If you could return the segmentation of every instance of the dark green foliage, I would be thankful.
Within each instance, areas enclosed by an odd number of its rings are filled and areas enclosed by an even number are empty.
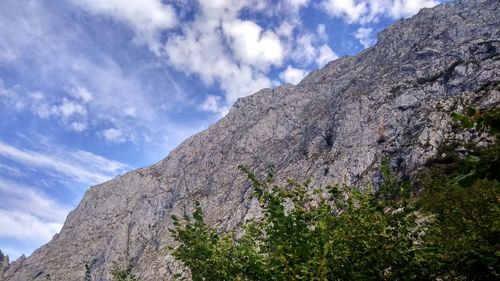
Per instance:
[[[311,188],[308,182],[302,184],[292,181],[283,187],[271,185],[272,169],[264,180],[260,180],[247,168],[241,167],[254,185],[254,197],[258,199],[263,212],[262,218],[244,223],[241,236],[233,232],[221,233],[204,223],[202,208],[197,203],[192,219],[182,223],[173,216],[175,229],[171,229],[174,239],[180,243],[173,251],[173,255],[184,263],[194,281],[203,280],[499,280],[499,263],[500,247],[498,239],[500,233],[499,150],[498,139],[500,110],[481,112],[470,108],[466,115],[454,114],[454,119],[467,128],[474,128],[497,139],[493,145],[481,148],[469,143],[450,143],[442,146],[438,157],[432,159],[420,173],[414,185],[396,180],[384,159],[381,166],[381,173],[384,179],[377,192],[361,192],[348,187],[328,187],[324,189]],[[455,151],[457,146],[464,146],[467,151],[459,153]]]
[[[85,273],[84,280],[87,281],[91,281],[91,272],[90,268],[88,264],[85,264]]]
[[[130,266],[125,270],[123,270],[117,266],[115,265],[111,271],[111,274],[113,278],[113,281],[138,281],[138,280],[132,272],[132,267]]]
[[[429,241],[439,246],[439,257],[440,271],[445,272],[444,276],[451,280],[457,279],[470,280],[498,280],[500,276],[500,265],[498,260],[500,253],[500,244],[497,239],[500,235],[500,211],[499,204],[500,196],[499,171],[500,147],[498,142],[499,122],[500,111],[496,109],[482,113],[475,109],[468,109],[466,115],[454,114],[454,119],[461,122],[465,128],[474,128],[481,132],[487,133],[496,138],[497,142],[487,147],[479,147],[469,144],[464,144],[465,151],[461,151],[462,156],[453,150],[449,150],[428,162],[426,167],[420,172],[419,183],[424,188],[417,205],[423,210],[435,215],[436,223],[426,237]]]
[[[428,261],[429,249],[419,244],[421,234],[428,226],[424,223],[417,225],[415,209],[407,203],[407,198],[397,192],[397,196],[377,197],[346,188],[332,187],[322,190],[309,188],[308,183],[302,184],[290,181],[286,187],[270,186],[268,180],[260,181],[250,172],[244,168],[254,185],[255,194],[264,212],[263,219],[246,223],[244,236],[234,240],[234,233],[220,234],[204,223],[201,208],[197,205],[193,217],[194,221],[181,226],[177,218],[173,218],[176,229],[172,230],[174,238],[182,244],[172,253],[189,268],[194,281],[203,280],[425,280],[427,268],[432,268]],[[387,179],[384,188],[389,191],[400,191],[400,184]]]
[[[479,131],[487,132],[493,135],[498,137],[498,133],[500,133],[500,109],[494,109],[481,112],[481,111],[475,108],[468,108],[465,114],[456,113],[452,113],[453,120],[461,123],[462,127],[466,129],[475,128]]]

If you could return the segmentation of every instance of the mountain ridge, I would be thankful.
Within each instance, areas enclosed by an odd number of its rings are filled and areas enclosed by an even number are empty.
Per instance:
[[[191,212],[193,201],[199,201],[206,212],[207,221],[226,229],[236,228],[243,219],[252,217],[257,210],[255,202],[250,199],[251,188],[245,177],[236,167],[241,164],[248,165],[258,173],[266,170],[269,165],[275,165],[277,181],[289,177],[299,180],[310,177],[318,187],[330,183],[345,183],[362,187],[364,183],[377,177],[377,167],[383,154],[389,156],[395,166],[401,167],[400,173],[409,175],[433,155],[441,140],[455,136],[451,130],[449,114],[470,104],[480,107],[496,107],[500,104],[499,83],[500,78],[499,57],[500,39],[499,2],[490,0],[457,1],[422,11],[417,16],[400,21],[378,34],[378,44],[353,57],[342,57],[311,73],[295,86],[285,85],[272,89],[264,89],[235,103],[226,117],[183,142],[164,159],[152,166],[132,171],[88,190],[77,208],[70,213],[61,232],[27,258],[19,258],[2,271],[0,281],[41,280],[48,274],[60,280],[82,280],[85,264],[89,264],[94,280],[110,280],[109,271],[114,263],[124,267],[132,265],[137,276],[142,280],[166,280],[179,266],[164,248],[172,242],[167,228],[171,226],[170,215],[182,216]]]

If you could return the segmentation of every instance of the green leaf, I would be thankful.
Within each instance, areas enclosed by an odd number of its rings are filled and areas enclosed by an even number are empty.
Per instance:
[[[472,155],[466,158],[466,162],[471,163],[479,163],[481,159],[477,156]]]
[[[470,117],[474,116],[476,114],[477,110],[475,108],[469,107],[466,112],[466,115]]]

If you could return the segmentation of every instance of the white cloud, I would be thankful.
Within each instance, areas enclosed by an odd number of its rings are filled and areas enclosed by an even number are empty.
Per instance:
[[[7,165],[0,163],[0,172],[1,170],[4,175],[10,175],[16,177],[23,177],[24,175],[19,169],[10,165]]]
[[[392,4],[392,8],[390,10],[390,15],[394,18],[408,17],[418,13],[419,10],[423,8],[430,8],[440,3],[434,0],[394,0]]]
[[[108,159],[90,152],[81,150],[76,150],[71,153],[73,157],[77,162],[89,167],[94,170],[107,174],[116,174],[124,171],[129,169],[130,167],[120,162]]]
[[[327,0],[322,3],[322,7],[332,16],[338,17],[342,17],[346,18],[348,22],[355,22],[359,21],[368,10],[368,6],[367,1],[343,0]]]
[[[37,242],[41,244],[49,242],[53,235],[60,231],[62,227],[62,223],[44,221],[31,214],[17,211],[4,210],[0,209],[0,223],[2,226],[0,229],[0,237],[5,238],[26,239]]]
[[[373,29],[371,28],[360,27],[355,33],[354,35],[355,37],[365,49],[375,44],[376,40],[374,36],[373,35]]]
[[[265,30],[254,22],[238,20],[238,12],[252,2],[238,1],[234,3],[229,1],[200,1],[201,9],[192,22],[186,22],[180,33],[169,38],[164,47],[165,55],[170,65],[188,74],[198,75],[205,84],[210,85],[216,83],[225,93],[225,105],[231,105],[237,98],[245,96],[263,88],[269,87],[273,84],[266,76],[268,67],[275,65],[280,65],[284,58],[284,50],[277,35],[270,30]]]
[[[71,208],[70,207],[59,203],[41,191],[39,187],[29,186],[1,178],[0,179],[0,218],[0,238],[8,238],[18,240],[23,244],[31,244],[40,245],[49,241],[53,235],[60,231],[64,221]],[[10,250],[8,254],[21,255],[15,251]]]
[[[283,3],[283,4],[287,10],[288,8],[293,14],[297,14],[300,10],[301,9],[308,6],[310,2],[310,0],[284,0]]]
[[[200,109],[207,112],[215,113],[221,116],[223,116],[228,113],[229,110],[227,106],[222,105],[221,98],[221,97],[213,95],[207,95],[207,96],[203,102],[200,106]]]
[[[229,107],[236,99],[273,85],[272,81],[267,76],[271,67],[280,67],[288,57],[290,46],[285,46],[284,41],[288,41],[287,45],[296,45],[290,42],[295,39],[294,32],[301,24],[299,11],[310,4],[311,0],[281,0],[271,5],[265,0],[238,0],[234,1],[214,0],[197,0],[198,5],[195,10],[179,3],[165,4],[158,0],[149,0],[139,4],[131,4],[116,0],[72,0],[77,4],[92,13],[109,16],[129,23],[140,37],[152,33],[157,34],[172,28],[176,21],[189,19],[176,27],[175,33],[170,33],[165,42],[158,36],[150,36],[149,44],[155,53],[166,58],[170,66],[185,73],[199,76],[204,83],[210,86],[214,84],[224,91],[225,95],[218,103],[220,109]],[[278,26],[264,28],[256,21],[240,18],[240,14],[243,10],[252,13],[259,13],[266,18],[274,17]],[[145,20],[148,11],[170,9],[174,6],[177,10],[178,16],[165,16],[170,13],[164,11],[161,23],[154,21],[150,24],[144,24]],[[305,59],[309,62],[315,62],[314,54],[319,54],[317,49],[322,43],[315,42]],[[326,33],[319,28],[320,37],[325,38]],[[121,128],[126,124],[112,124]],[[307,42],[302,42],[301,46],[307,46]],[[165,20],[175,18],[172,22]],[[146,29],[145,25],[153,26]],[[227,110],[217,110],[222,113]]]
[[[124,112],[125,114],[132,117],[137,117],[137,109],[135,107],[131,106],[126,108],[125,107]]]
[[[317,27],[317,33],[320,39],[326,41],[327,41],[329,37],[327,32],[326,31],[326,26],[323,24],[319,24]]]
[[[262,70],[266,70],[272,65],[281,65],[284,55],[284,51],[279,38],[276,34],[271,31],[267,31],[263,32],[261,27],[251,21],[233,20],[228,22],[223,23],[222,27],[224,33],[228,38],[233,52],[236,59],[241,62]]]
[[[53,107],[52,109],[55,114],[58,115],[62,116],[63,118],[67,118],[72,116],[73,115],[77,114],[85,116],[87,113],[87,111],[85,107],[73,101],[69,101],[68,99],[64,98],[61,104]]]
[[[102,136],[108,141],[115,143],[122,143],[126,141],[126,138],[122,130],[115,128],[110,128],[102,131]]]
[[[4,82],[0,79],[0,104],[4,104],[7,108],[12,108],[19,111],[24,109],[26,105],[26,103],[21,95],[20,95],[14,90],[5,86]]]
[[[277,34],[278,35],[285,38],[293,38],[293,33],[295,29],[297,24],[293,22],[289,21],[284,21],[275,29]]]
[[[1,102],[7,105],[7,108],[12,108],[16,111],[29,110],[41,119],[55,118],[63,123],[71,130],[77,132],[81,132],[87,129],[87,125],[84,120],[74,121],[76,117],[80,118],[87,116],[87,108],[85,103],[91,100],[92,98],[90,94],[81,88],[77,91],[73,92],[73,95],[78,95],[78,98],[82,101],[71,100],[66,97],[57,102],[55,101],[56,97],[47,98],[42,92],[31,92],[24,95],[18,93],[14,90],[10,89],[6,89],[1,79],[0,80],[0,94],[4,94],[5,98]]]
[[[279,75],[281,80],[285,82],[286,83],[297,84],[307,75],[307,71],[306,71],[302,69],[295,68],[291,66],[288,66],[285,71],[284,71]]]
[[[93,96],[85,87],[78,85],[79,86],[75,86],[70,92],[73,96],[80,99],[85,103],[87,103],[93,100]]]
[[[48,104],[44,103],[34,103],[33,105],[32,103],[31,109],[37,116],[43,119],[46,119],[50,117],[52,112],[51,109]]]
[[[313,34],[304,34],[299,36],[295,43],[295,49],[291,53],[291,58],[296,62],[305,65],[310,64],[316,58],[317,52],[313,42],[315,38]]]
[[[87,129],[87,125],[81,122],[72,122],[70,125],[70,127],[73,131],[78,132],[82,132],[86,130]]]
[[[318,52],[316,58],[316,64],[320,67],[322,67],[329,62],[338,58],[338,55],[333,52],[333,50],[327,45],[325,44],[320,47],[319,46]]]
[[[58,150],[54,147],[50,148],[51,153],[39,152],[28,150],[22,150],[8,144],[0,142],[0,155],[13,161],[19,162],[29,167],[37,168],[45,170],[47,169],[56,172],[70,180],[86,184],[97,184],[109,180],[118,173],[122,172],[129,167],[116,161],[106,160],[96,155],[93,158],[88,156],[90,152],[70,151],[63,149]],[[110,166],[115,169],[110,170]]]
[[[316,63],[316,67],[323,67],[327,63],[332,60],[339,58],[327,44],[328,38],[325,26],[320,24],[316,29],[317,33],[305,33],[298,35],[296,40],[293,44],[293,48],[290,52],[290,58],[297,64],[302,66],[306,66],[312,63]]]
[[[70,207],[61,205],[41,191],[36,187],[32,187],[8,180],[0,178],[0,194],[2,199],[0,202],[0,209],[23,212],[28,213],[46,221],[58,222],[60,223],[65,220],[66,216],[70,209]]]
[[[30,97],[32,100],[39,101],[44,99],[45,98],[43,94],[44,93],[38,92],[32,92],[34,93],[30,93]]]
[[[158,52],[158,40],[159,32],[165,29],[171,28],[175,26],[177,22],[175,11],[172,6],[165,4],[160,0],[123,1],[121,0],[72,0],[78,5],[92,13],[109,16],[125,22],[132,26],[135,30],[140,39],[146,41],[154,52]]]
[[[321,3],[321,7],[331,16],[344,18],[348,23],[364,23],[377,22],[382,17],[398,18],[411,16],[417,13],[422,8],[430,8],[440,3],[434,0],[380,0],[376,1],[370,0],[325,0]]]

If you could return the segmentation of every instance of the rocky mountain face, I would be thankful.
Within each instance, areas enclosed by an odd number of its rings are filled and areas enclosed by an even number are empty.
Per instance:
[[[76,209],[70,213],[60,233],[30,256],[21,258],[4,268],[0,280],[11,281],[46,280],[47,273],[55,280],[83,280],[86,263],[90,266],[93,280],[110,280],[109,272],[113,264],[126,268],[130,264],[140,280],[170,280],[173,273],[179,266],[165,248],[172,243],[168,229],[172,226],[170,216],[174,214],[180,217],[191,213],[194,200],[200,202],[208,222],[224,229],[236,228],[243,219],[252,217],[256,212],[257,203],[251,200],[251,184],[237,168],[241,163],[249,166],[258,174],[274,164],[277,182],[289,177],[299,180],[311,177],[316,187],[332,183],[346,183],[362,188],[377,177],[377,170],[381,157],[388,156],[401,175],[411,175],[428,158],[436,153],[436,148],[444,139],[455,137],[451,129],[450,113],[471,105],[482,107],[497,107],[500,102],[500,2],[496,0],[473,0],[456,2],[423,10],[416,16],[396,23],[380,33],[377,44],[354,57],[343,57],[310,74],[296,86],[286,85],[271,89],[264,89],[235,103],[229,114],[206,130],[187,139],[166,158],[153,166],[136,170],[89,189]]]
[[[9,265],[9,257],[4,255],[0,249],[0,278],[2,278],[2,273]]]

